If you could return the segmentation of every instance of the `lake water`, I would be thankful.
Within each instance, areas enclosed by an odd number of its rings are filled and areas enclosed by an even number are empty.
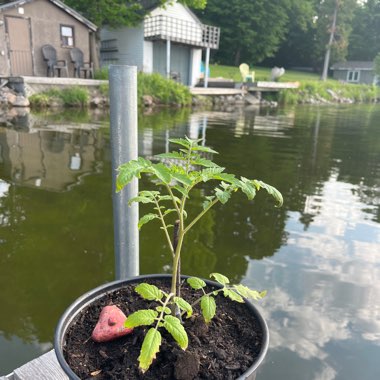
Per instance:
[[[258,304],[269,324],[271,335],[269,352],[257,380],[372,380],[380,378],[380,106],[376,105],[317,107],[302,106],[283,109],[262,109],[250,108],[214,112],[163,111],[158,114],[141,116],[139,120],[139,151],[146,157],[173,149],[167,139],[175,137],[205,138],[206,144],[222,154],[212,158],[228,171],[250,178],[259,178],[275,186],[283,193],[285,204],[277,210],[270,199],[260,192],[253,203],[236,194],[226,206],[215,207],[189,234],[182,265],[184,273],[206,277],[213,271],[224,273],[233,281],[268,291],[268,296]],[[0,374],[7,374],[15,368],[51,349],[55,325],[60,315],[73,300],[85,291],[114,278],[110,151],[108,115],[71,112],[64,114],[22,114],[9,119],[8,125],[0,128]],[[141,273],[169,272],[170,268],[164,238],[152,223],[142,229],[140,236]],[[199,190],[190,201],[190,212],[195,212],[195,205],[210,188],[206,186]],[[140,187],[150,184],[145,179]]]

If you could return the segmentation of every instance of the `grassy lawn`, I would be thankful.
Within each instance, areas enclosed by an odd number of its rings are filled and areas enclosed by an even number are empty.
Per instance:
[[[215,65],[210,65],[210,77],[214,78],[218,77],[222,77],[228,79],[232,79],[237,82],[242,81],[241,75],[238,67],[230,66],[219,65],[213,64]],[[284,76],[280,77],[280,81],[312,81],[319,80],[320,76],[318,74],[302,72],[290,70],[286,70]],[[255,81],[259,80],[265,81],[270,79],[270,74],[271,68],[259,67],[254,67],[250,69],[255,71]]]

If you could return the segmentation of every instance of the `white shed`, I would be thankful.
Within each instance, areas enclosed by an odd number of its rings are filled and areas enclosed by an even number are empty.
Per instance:
[[[207,67],[210,49],[217,49],[219,45],[220,28],[203,24],[188,7],[174,1],[164,7],[156,7],[152,9],[141,24],[134,28],[125,27],[117,29],[111,29],[103,28],[100,33],[101,39],[101,66],[112,64],[124,64],[137,66],[138,70],[148,73],[156,72],[190,86],[194,86],[202,75],[201,72],[202,50],[206,50],[205,57]]]

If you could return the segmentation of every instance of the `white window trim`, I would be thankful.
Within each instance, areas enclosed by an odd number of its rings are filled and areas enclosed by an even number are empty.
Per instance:
[[[355,83],[360,81],[360,70],[348,70],[347,73],[346,81],[349,82],[355,82]],[[355,80],[356,79],[351,79],[350,81],[349,77],[350,79],[350,73],[352,73],[352,77],[354,78],[355,77],[355,73],[357,73],[357,79]]]

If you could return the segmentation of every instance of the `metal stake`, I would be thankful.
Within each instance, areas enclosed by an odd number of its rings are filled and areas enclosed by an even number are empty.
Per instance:
[[[137,67],[133,66],[111,65],[109,69],[110,116],[111,136],[112,164],[113,219],[114,223],[115,269],[115,275],[116,279],[123,279],[134,276],[139,275],[139,244],[138,223],[139,215],[137,202],[128,207],[128,200],[138,195],[138,182],[136,178],[120,192],[116,193],[116,184],[117,168],[122,164],[133,159],[136,159],[138,155],[137,110]]]

